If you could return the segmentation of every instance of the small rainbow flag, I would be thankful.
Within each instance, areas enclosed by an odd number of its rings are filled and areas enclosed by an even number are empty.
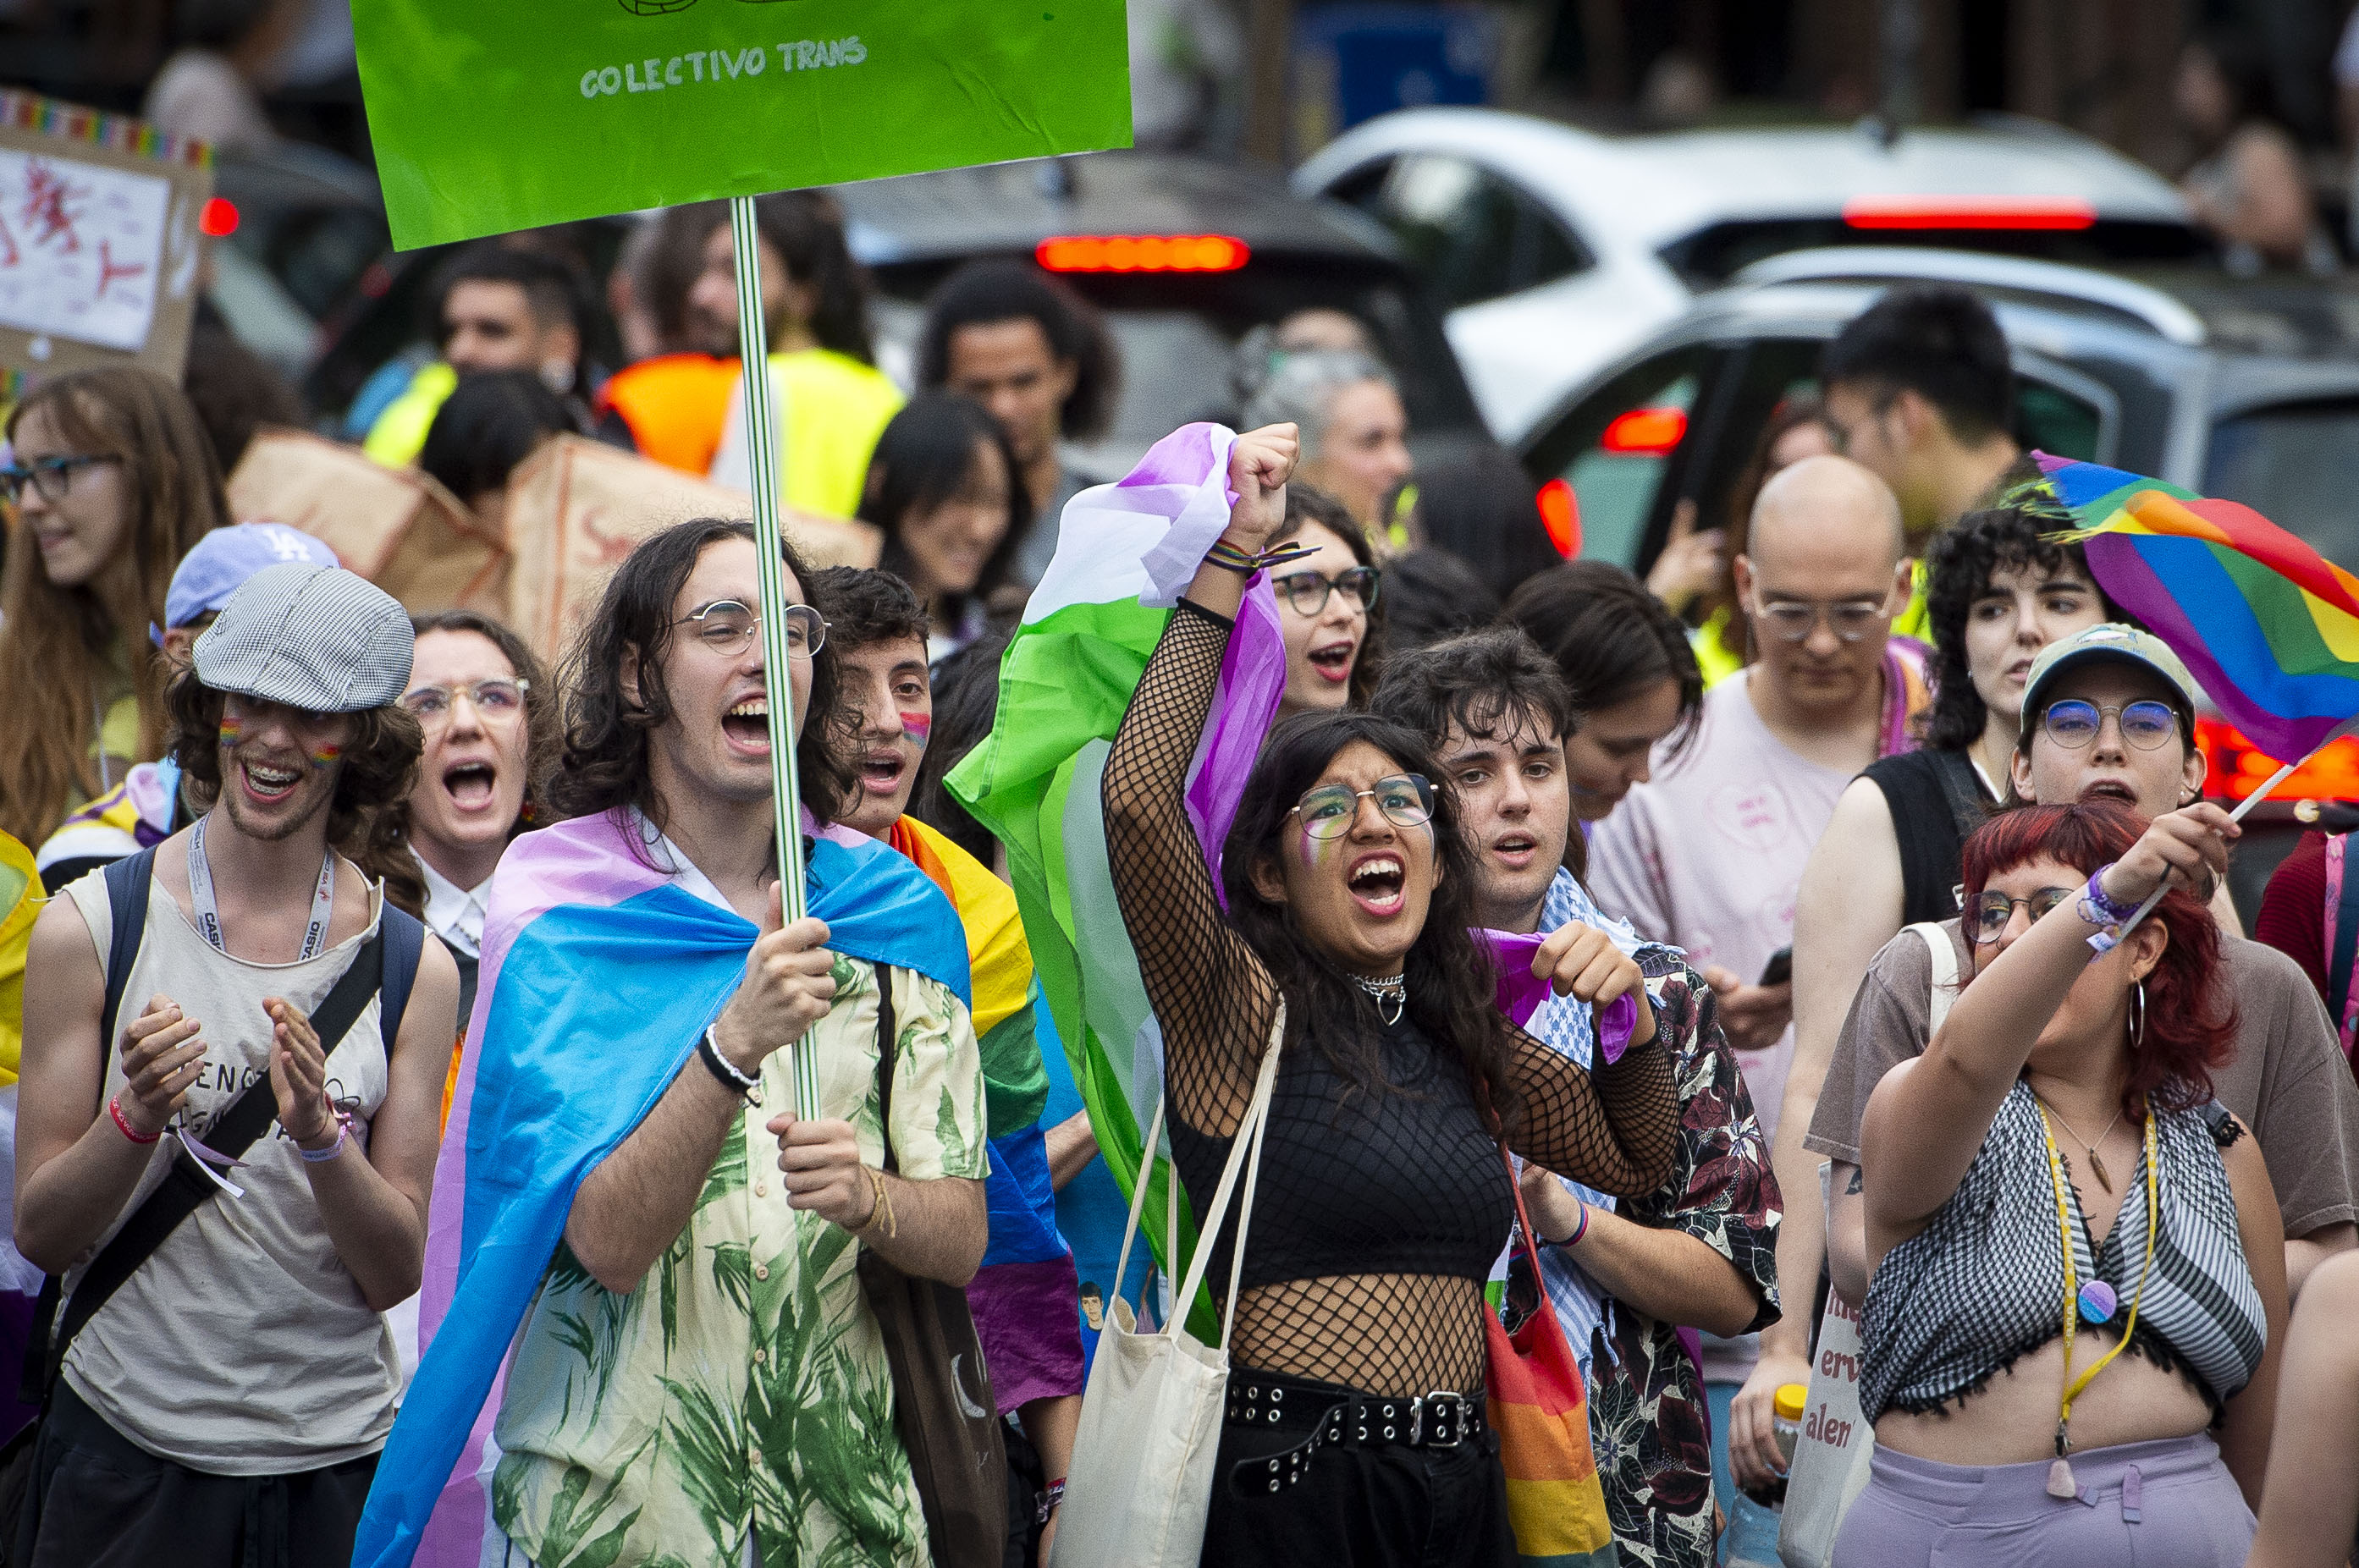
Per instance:
[[[2310,546],[2238,502],[2202,497],[2163,481],[2091,463],[2034,453],[2054,492],[2080,526],[2075,534],[2102,588],[2178,653],[2227,719],[2260,751],[2287,763],[2304,758],[2359,715],[2359,578],[2321,557]]]

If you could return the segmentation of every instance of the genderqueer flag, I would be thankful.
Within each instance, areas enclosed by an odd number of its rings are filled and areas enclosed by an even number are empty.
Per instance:
[[[1057,551],[1002,661],[997,714],[990,734],[947,777],[951,792],[1003,842],[1038,980],[1109,1169],[1127,1195],[1147,1164],[1151,1186],[1142,1227],[1159,1249],[1164,1238],[1163,1204],[1172,1189],[1168,1161],[1148,1161],[1141,1146],[1161,1083],[1162,1045],[1113,887],[1099,795],[1109,746],[1179,595],[1226,524],[1233,502],[1225,479],[1234,433],[1218,426],[1195,423],[1164,438],[1122,481],[1077,494],[1062,513]],[[1188,809],[1217,876],[1218,848],[1233,822],[1244,783],[1282,695],[1286,665],[1274,594],[1265,579],[1248,590],[1188,782]],[[1183,1247],[1194,1244],[1182,1197]]]
[[[1032,5],[816,0],[762,5],[723,0],[354,0],[353,20],[370,130],[394,240],[402,250],[588,217],[715,198],[1128,145],[1132,136],[1124,0],[1039,0]]]

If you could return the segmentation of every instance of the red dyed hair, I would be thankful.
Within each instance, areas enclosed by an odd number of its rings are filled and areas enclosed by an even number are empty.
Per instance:
[[[2191,1108],[2212,1096],[2211,1072],[2231,1056],[2237,1023],[2234,995],[2227,978],[2218,927],[2207,909],[2184,890],[2173,889],[2147,918],[2162,925],[2169,940],[2155,969],[2147,977],[2144,1026],[2122,1094],[2125,1113],[2142,1117],[2149,1095],[2161,1111]],[[2120,802],[2098,800],[2066,806],[2026,806],[2001,813],[1974,832],[1964,843],[1962,858],[1965,904],[1971,910],[1992,878],[2037,860],[2054,860],[2089,874],[2126,854],[2148,827],[2147,819]]]

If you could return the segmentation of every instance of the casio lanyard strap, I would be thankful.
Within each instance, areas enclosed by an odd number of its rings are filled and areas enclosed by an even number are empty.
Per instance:
[[[2151,1272],[2158,1232],[2158,1189],[2159,1176],[2157,1120],[2150,1108],[2143,1122],[2148,1219],[2145,1258],[2120,1339],[2103,1356],[2075,1379],[2071,1368],[2076,1325],[2083,1305],[2077,1282],[2071,1218],[2061,1160],[2046,1108],[2038,1106],[2060,1221],[2064,1281],[2061,1333],[2065,1379],[2056,1434],[2056,1458],[2051,1465],[2047,1491],[2055,1498],[2077,1497],[2078,1487],[2067,1457],[2070,1452],[2069,1423],[2073,1401],[2103,1369],[2130,1343],[2145,1286]],[[2110,1303],[2092,1302],[2092,1325],[2110,1320]],[[2109,1307],[2101,1314],[2093,1310],[2097,1304]]]
[[[226,956],[223,930],[204,846],[208,817],[201,816],[193,826],[188,851],[188,870],[198,929],[211,946]],[[310,920],[297,961],[310,960],[324,950],[334,906],[334,856],[332,849],[325,853],[310,909]]]

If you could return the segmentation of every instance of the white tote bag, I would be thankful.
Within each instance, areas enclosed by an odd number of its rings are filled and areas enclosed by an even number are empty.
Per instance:
[[[1786,1568],[1830,1568],[1835,1542],[1847,1511],[1869,1480],[1874,1444],[1873,1430],[1864,1419],[1857,1389],[1862,1346],[1858,1314],[1831,1290],[1819,1331],[1801,1433],[1790,1465],[1779,1539],[1779,1556]],[[1954,946],[1939,924],[1921,923],[1907,928],[1927,943],[1932,958],[1929,1031],[1939,1031],[1957,993],[1959,978]],[[1832,1168],[1821,1162],[1822,1213],[1832,1215]]]
[[[1201,1559],[1224,1412],[1230,1336],[1285,1019],[1281,998],[1253,1093],[1208,1213],[1201,1217],[1196,1253],[1172,1302],[1169,1323],[1157,1333],[1140,1333],[1122,1292],[1121,1264],[1090,1373],[1050,1563],[1082,1568],[1195,1568]],[[1210,1347],[1190,1335],[1187,1323],[1242,1166],[1245,1168],[1221,1343]],[[1119,1256],[1126,1262],[1142,1215],[1149,1169],[1161,1137],[1167,1096],[1159,1098]],[[1178,1265],[1177,1201],[1168,1203],[1167,1266]]]

